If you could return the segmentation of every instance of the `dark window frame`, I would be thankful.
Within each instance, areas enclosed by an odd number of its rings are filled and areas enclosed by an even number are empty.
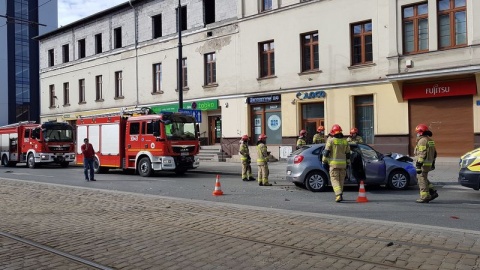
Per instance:
[[[86,102],[85,97],[85,79],[79,79],[79,104],[84,103]]]
[[[217,53],[213,52],[212,53],[208,53],[204,55],[204,59],[205,79],[205,85],[215,85],[217,84],[216,77],[216,54]]]
[[[359,128],[359,133],[362,137],[364,141],[364,143],[369,144],[373,144],[375,139],[374,129],[375,117],[375,108],[374,101],[375,103],[374,95],[372,94],[368,94],[366,95],[358,95],[353,97],[354,115],[354,121],[355,127]],[[363,108],[364,107],[372,107],[372,119],[370,119],[372,128],[370,128],[371,132],[371,137],[367,136],[368,135],[361,131],[364,130],[362,127],[361,121],[357,116],[359,112],[359,108]],[[372,101],[368,102],[361,102],[363,101],[359,100],[363,98],[367,98]],[[365,114],[362,118],[362,119],[366,119],[366,115]]]
[[[184,31],[188,29],[187,18],[188,13],[187,12],[187,7],[186,5],[180,7],[181,17],[182,21],[180,22],[181,30],[182,31]],[[179,28],[178,21],[178,8],[176,8],[176,31],[177,33]]]
[[[371,20],[364,21],[351,24],[351,58],[352,66],[359,65],[369,64],[373,63],[373,25]],[[355,57],[355,38],[360,38],[360,54],[361,60],[357,61]],[[367,60],[367,44],[366,40],[369,35],[372,40],[371,49],[372,60]],[[357,26],[361,26],[361,31],[359,34],[355,34],[355,29]],[[371,31],[366,31],[366,25],[371,24]]]
[[[266,78],[275,76],[275,49],[274,40],[270,40],[263,42],[259,43],[259,48],[258,46],[259,54],[259,77],[262,78]],[[266,71],[264,66],[263,64],[265,60],[267,64],[266,69]],[[266,45],[268,48],[264,49]]]
[[[162,29],[162,14],[158,14],[156,15],[151,17],[152,19],[152,37],[153,39],[158,38],[163,36]]]
[[[419,15],[418,8],[421,6],[426,4],[428,10],[428,2],[420,2],[422,3],[417,3],[410,5],[402,7],[402,21],[403,53],[406,54],[413,54],[417,53],[428,52],[429,50],[428,45],[426,50],[420,49],[420,34],[419,29],[420,21],[427,19],[427,45],[429,41],[428,36],[428,28],[429,18],[428,13]],[[406,26],[405,28],[406,23],[413,23],[414,35],[413,33],[414,46],[413,50],[409,52],[405,50],[407,49],[406,42]],[[405,10],[409,8],[413,8],[413,16],[405,17]]]
[[[115,98],[123,98],[123,73],[122,71],[119,71],[115,72]]]
[[[77,41],[78,47],[78,59],[81,59],[86,57],[86,39],[81,39]]]
[[[69,82],[65,82],[64,84],[63,82],[63,105],[70,105],[70,101],[69,88]]]
[[[269,11],[273,9],[273,1],[271,0],[261,0],[261,11],[264,12]]]
[[[449,49],[454,48],[463,47],[467,46],[468,42],[468,28],[467,30],[468,25],[465,25],[465,43],[460,44],[456,44],[457,29],[457,25],[455,22],[455,15],[460,12],[465,12],[465,23],[467,23],[467,5],[466,0],[464,6],[459,7],[455,8],[455,0],[449,0],[450,9],[440,11],[439,0],[437,0],[437,14],[438,20],[437,18],[438,25],[437,29],[438,33],[438,45],[439,49]],[[440,17],[443,15],[449,15],[450,37],[450,46],[441,46],[440,29]]]
[[[122,27],[118,27],[114,29],[114,49],[122,48]]]
[[[103,51],[102,37],[102,33],[100,33],[95,35],[95,53],[98,54],[102,53]]]
[[[54,64],[54,49],[51,49],[47,51],[48,57],[48,66],[50,67],[54,66],[55,62]]]
[[[70,61],[69,58],[69,44],[66,44],[62,45],[62,59],[63,63],[68,63]]]
[[[318,30],[313,32],[305,33],[301,35],[301,66],[301,72],[305,72],[318,71],[319,69],[319,53],[318,49],[319,45]],[[306,63],[307,65],[307,50],[309,54],[308,65],[309,63],[310,68],[307,68]],[[308,42],[304,39],[309,36]],[[317,55],[315,55],[315,48],[317,52]],[[315,34],[317,39],[315,42]],[[317,57],[317,59],[314,58]],[[315,65],[316,62],[316,67]]]
[[[49,98],[50,102],[49,107],[51,108],[55,107],[56,103],[55,105],[55,97],[56,99],[55,92],[55,85],[53,84],[51,85],[49,85],[49,90],[50,100]]]
[[[96,89],[96,101],[103,101],[103,85],[102,87],[103,81],[103,76],[101,75],[99,75],[95,77]]]

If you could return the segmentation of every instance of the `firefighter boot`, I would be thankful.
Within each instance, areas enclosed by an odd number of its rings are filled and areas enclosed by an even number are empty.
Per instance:
[[[335,202],[339,202],[343,201],[343,197],[342,194],[338,194],[340,195],[336,195],[335,200]]]
[[[248,178],[242,178],[242,181],[249,181]]]
[[[430,203],[428,202],[432,199],[428,198],[420,198],[415,201],[418,203]]]
[[[252,176],[251,176],[246,180],[249,181],[255,181],[256,179]]]
[[[267,182],[262,184],[264,185],[262,186],[272,186],[272,184]]]
[[[431,201],[438,197],[439,196],[437,192],[437,190],[431,189],[429,189],[429,193],[431,198],[430,197],[430,201]]]

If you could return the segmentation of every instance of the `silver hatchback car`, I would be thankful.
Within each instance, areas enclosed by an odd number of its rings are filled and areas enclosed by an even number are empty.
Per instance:
[[[381,154],[371,147],[365,144],[350,144],[351,154],[350,163],[347,167],[347,175],[345,181],[345,185],[358,185],[362,179],[366,185],[384,185],[397,190],[405,189],[409,186],[417,185],[416,170],[410,157],[395,153],[387,154]],[[328,171],[321,165],[322,154],[325,144],[316,144],[314,145],[306,145],[292,153],[287,159],[286,179],[292,182],[297,186],[304,187],[313,192],[317,192],[325,190],[327,186],[331,185]]]

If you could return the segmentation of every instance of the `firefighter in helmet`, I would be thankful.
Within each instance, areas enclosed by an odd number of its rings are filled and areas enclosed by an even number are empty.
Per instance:
[[[348,142],[351,143],[363,143],[363,141],[362,137],[358,135],[358,129],[355,127],[350,130],[350,135],[347,139]]]
[[[436,154],[435,141],[431,138],[433,134],[425,124],[418,124],[415,130],[417,134],[417,141],[414,153],[416,161],[416,168],[419,188],[420,190],[420,198],[415,202],[422,203],[427,203],[432,200],[438,197],[438,193],[428,179],[428,172],[435,169],[435,161],[437,153]]]
[[[248,135],[243,135],[240,142],[239,153],[241,155],[242,171],[242,180],[245,181],[252,181],[257,180],[252,176],[251,161],[251,156],[250,158],[248,143],[249,139]]]
[[[257,144],[257,155],[258,175],[257,179],[259,184],[259,186],[271,186],[273,185],[268,182],[269,171],[268,166],[268,155],[266,143],[267,136],[265,134],[261,134],[258,139]]]
[[[323,126],[319,126],[317,129],[317,133],[313,136],[313,144],[316,144],[325,143],[324,127]]]
[[[349,160],[350,156],[350,149],[349,145],[342,132],[342,128],[337,124],[334,124],[330,132],[331,137],[328,138],[325,148],[323,152],[322,163],[324,163],[324,167],[329,167],[330,180],[332,184],[335,195],[335,201],[340,203],[343,199],[343,190],[344,182],[346,175],[347,160]]]
[[[306,137],[307,131],[303,129],[299,132],[299,136],[297,140],[296,149],[300,149],[302,146],[306,145]]]

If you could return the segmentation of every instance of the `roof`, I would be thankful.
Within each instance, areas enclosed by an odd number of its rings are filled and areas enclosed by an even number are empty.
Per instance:
[[[37,40],[41,40],[52,36],[61,33],[65,32],[78,26],[84,25],[104,17],[108,15],[131,7],[130,3],[134,4],[140,2],[147,1],[145,0],[130,0],[122,4],[117,5],[108,9],[104,10],[71,23],[60,27],[55,30],[51,31],[39,36],[33,38]]]

